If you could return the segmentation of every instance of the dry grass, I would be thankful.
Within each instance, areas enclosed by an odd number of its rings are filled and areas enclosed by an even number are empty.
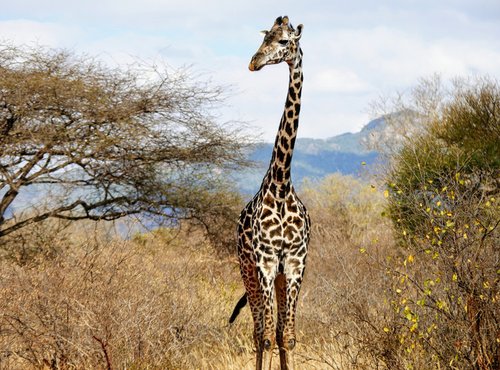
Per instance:
[[[252,323],[248,308],[244,310],[236,323],[229,327],[227,320],[235,303],[243,291],[236,257],[219,257],[200,233],[161,229],[149,234],[139,234],[127,240],[116,236],[102,225],[80,223],[61,230],[50,225],[40,226],[30,232],[33,238],[23,238],[23,256],[11,254],[0,261],[0,369],[50,368],[55,369],[107,368],[148,369],[253,369]],[[328,311],[336,305],[329,289],[334,280],[334,270],[327,277],[315,271],[337,269],[333,266],[318,266],[325,256],[315,252],[311,256],[298,319],[299,342],[296,360],[300,369],[348,368],[342,362],[340,337]],[[48,242],[45,249],[40,246]]]
[[[0,368],[50,367],[62,368],[191,368],[199,356],[193,355],[200,349],[226,344],[230,338],[225,318],[236,295],[237,281],[236,267],[229,261],[219,261],[212,256],[203,240],[195,235],[189,237],[192,247],[186,248],[184,236],[174,239],[169,231],[160,231],[131,241],[108,237],[96,230],[83,229],[73,235],[66,249],[50,259],[34,260],[23,266],[17,266],[8,260],[2,261],[0,287],[2,294],[0,330]],[[72,233],[76,228],[64,232]]]
[[[127,238],[120,237],[106,224],[82,223],[63,225],[45,223],[37,226],[0,248],[4,253],[0,260],[0,369],[254,369],[252,322],[249,309],[245,308],[232,326],[226,322],[243,291],[236,255],[217,252],[205,236],[197,228],[161,229],[148,233],[138,233]],[[306,188],[302,196],[310,211],[314,224],[307,269],[299,303],[297,322],[298,341],[295,360],[298,369],[430,369],[414,353],[408,354],[393,331],[401,321],[401,312],[395,312],[390,302],[394,279],[388,268],[387,257],[397,257],[388,220],[381,216],[384,197],[373,188],[350,178],[333,176],[318,186]],[[280,368],[277,352],[273,368]]]

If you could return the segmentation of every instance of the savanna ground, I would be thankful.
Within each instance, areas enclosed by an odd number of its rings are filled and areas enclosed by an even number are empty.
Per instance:
[[[187,227],[158,229],[149,233],[134,233],[124,238],[110,224],[86,222],[67,225],[51,222],[35,226],[16,241],[16,250],[6,250],[0,266],[1,311],[0,322],[0,369],[40,368],[213,369],[253,369],[254,363],[250,309],[245,308],[232,326],[228,326],[228,318],[243,291],[236,254],[217,251],[199,229]],[[332,176],[314,190],[312,185],[306,186],[303,196],[315,221],[306,276],[298,309],[296,362],[299,369],[339,369],[384,367],[377,352],[383,349],[378,342],[386,340],[384,318],[379,307],[383,305],[384,281],[389,278],[377,260],[392,243],[388,223],[381,215],[383,198],[378,191],[351,178]]]

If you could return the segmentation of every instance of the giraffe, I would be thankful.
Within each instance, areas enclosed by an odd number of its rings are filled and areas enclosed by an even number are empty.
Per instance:
[[[289,87],[284,111],[280,123],[269,167],[258,192],[242,211],[238,222],[238,255],[240,263],[240,270],[246,292],[236,306],[230,320],[231,324],[248,300],[254,323],[254,339],[256,350],[256,369],[262,369],[263,364],[271,369],[272,351],[277,341],[279,349],[281,369],[293,369],[293,350],[296,344],[295,317],[298,297],[304,273],[310,229],[310,219],[305,207],[296,194],[291,182],[291,162],[299,120],[303,76],[302,69],[302,51],[298,45],[303,26],[299,25],[295,30],[286,16],[277,18],[270,31],[264,31],[264,41],[249,63],[249,71],[257,71],[267,65],[285,62],[289,65]],[[275,293],[278,307],[277,325],[275,330],[273,310]]]

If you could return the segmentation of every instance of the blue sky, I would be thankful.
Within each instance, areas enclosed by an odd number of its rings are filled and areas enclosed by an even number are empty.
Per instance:
[[[220,110],[221,120],[244,120],[261,133],[265,141],[273,141],[285,99],[288,69],[285,65],[271,66],[253,74],[247,70],[248,62],[262,40],[259,31],[270,27],[277,16],[287,14],[293,24],[304,23],[304,30],[301,45],[304,51],[304,88],[299,137],[325,138],[349,131],[358,131],[371,117],[368,106],[380,97],[408,91],[422,78],[438,73],[446,79],[462,76],[483,75],[500,78],[500,0],[461,0],[339,1],[296,1],[162,0],[99,0],[76,1],[64,0],[16,0],[2,3],[0,15],[0,40],[9,40],[18,44],[37,44],[65,48],[95,56],[111,64],[133,63],[136,57],[146,61],[163,61],[174,68],[190,65],[194,74],[217,84],[231,86],[229,99]]]

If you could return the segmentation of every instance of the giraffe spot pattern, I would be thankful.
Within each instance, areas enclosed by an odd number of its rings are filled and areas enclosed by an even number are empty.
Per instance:
[[[295,315],[299,293],[305,269],[310,230],[310,219],[305,207],[296,194],[291,182],[291,170],[292,156],[299,124],[300,102],[303,78],[302,69],[302,52],[298,43],[302,30],[302,25],[296,31],[288,21],[288,17],[278,17],[272,29],[266,33],[263,43],[250,62],[250,70],[260,70],[264,65],[285,62],[290,66],[290,76],[287,97],[268,171],[264,177],[260,190],[242,211],[238,225],[238,255],[240,262],[240,270],[254,322],[254,339],[257,352],[257,363],[262,360],[263,351],[269,352],[273,347],[276,340],[280,348],[290,351],[295,347]],[[274,324],[273,310],[275,294],[277,302],[278,311],[276,328]],[[288,40],[287,44],[280,43],[281,40]]]

